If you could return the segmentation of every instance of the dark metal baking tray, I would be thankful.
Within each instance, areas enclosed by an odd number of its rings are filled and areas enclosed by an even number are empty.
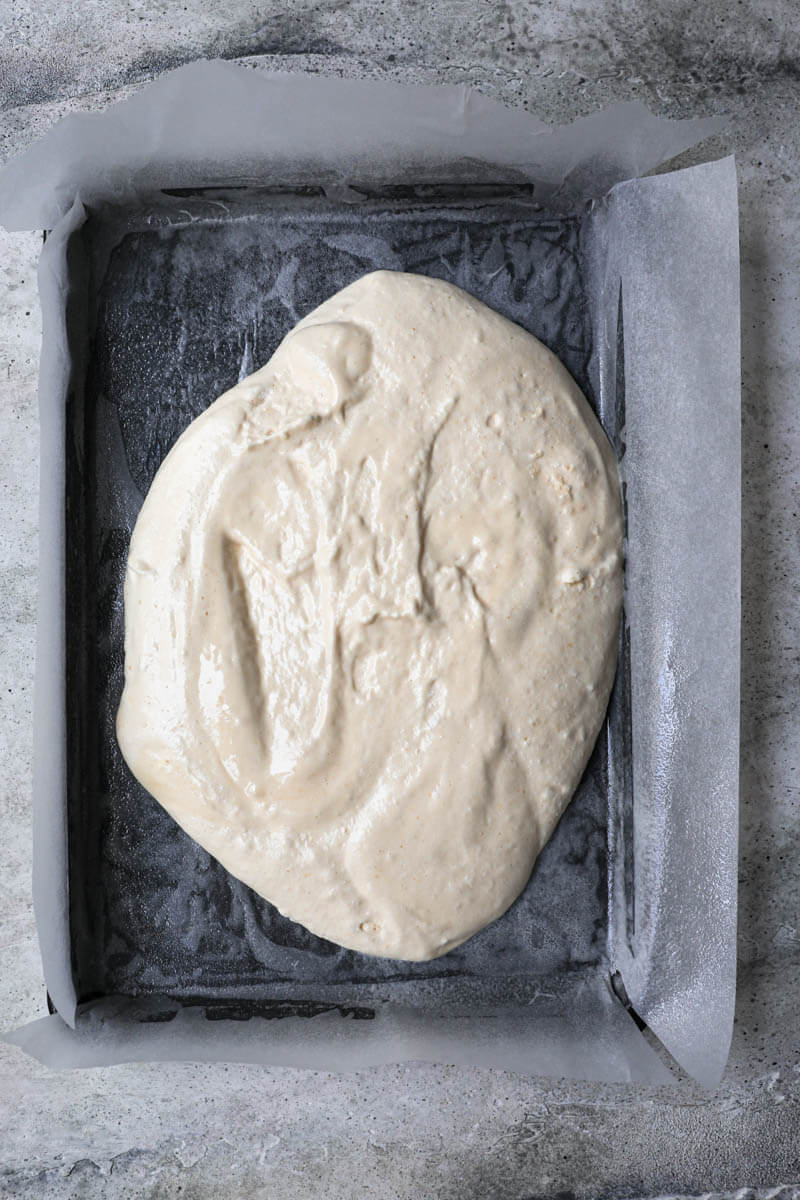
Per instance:
[[[183,429],[221,393],[268,360],[284,333],[318,303],[365,272],[381,267],[431,274],[461,286],[544,341],[570,370],[616,443],[621,422],[617,403],[599,404],[599,375],[586,273],[585,224],[580,216],[553,220],[535,206],[527,188],[402,188],[327,196],[320,190],[241,189],[157,194],[135,207],[94,211],[70,244],[72,386],[67,413],[67,735],[70,921],[72,962],[79,1002],[107,996],[155,997],[205,1005],[222,1014],[302,1012],[309,1005],[356,1005],[365,1014],[387,1000],[451,1013],[528,1000],[543,991],[567,994],[589,975],[608,977],[607,945],[612,841],[625,843],[630,807],[624,769],[629,710],[624,653],[610,712],[580,787],[521,895],[505,915],[450,954],[425,964],[361,956],[310,934],[234,878],[185,834],[130,774],[116,743],[114,724],[123,678],[123,581],[129,540],[139,506],[161,461]]]

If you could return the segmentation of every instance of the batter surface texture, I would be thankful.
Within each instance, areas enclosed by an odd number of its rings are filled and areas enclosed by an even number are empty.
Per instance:
[[[446,952],[502,913],[519,894],[580,779],[603,718],[615,669],[621,589],[621,512],[615,456],[582,393],[555,357],[536,339],[451,284],[383,270],[363,277],[319,306],[288,334],[267,364],[221,397],[186,430],[164,461],[142,507],[131,542],[125,588],[125,688],[117,720],[118,741],[134,774],[190,835],[238,877],[310,931],[363,953],[412,960],[430,959]]]

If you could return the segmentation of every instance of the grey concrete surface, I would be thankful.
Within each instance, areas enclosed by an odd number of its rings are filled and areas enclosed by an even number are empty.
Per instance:
[[[726,113],[732,125],[715,149],[738,152],[742,220],[744,515],[740,976],[736,1031],[727,1077],[712,1095],[690,1086],[650,1089],[537,1080],[491,1071],[410,1065],[343,1076],[227,1066],[131,1066],[75,1073],[47,1071],[11,1048],[0,1046],[0,1194],[21,1197],[424,1197],[507,1200],[543,1196],[625,1196],[763,1188],[765,1195],[800,1196],[800,1170],[800,793],[798,719],[800,644],[800,471],[800,304],[800,12],[793,0],[685,0],[550,0],[433,0],[323,0],[283,8],[269,0],[196,0],[171,5],[160,0],[0,0],[0,159],[9,158],[66,112],[97,109],[172,66],[201,57],[243,58],[256,67],[390,77],[405,81],[461,81],[557,123],[615,99],[640,98],[662,114]],[[30,758],[37,536],[37,359],[40,330],[35,281],[38,236],[0,234],[0,644],[2,791],[0,829],[0,1026],[9,1028],[45,1011],[30,895]]]

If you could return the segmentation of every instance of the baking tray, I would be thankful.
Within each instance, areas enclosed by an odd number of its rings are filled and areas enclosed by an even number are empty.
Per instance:
[[[610,712],[576,795],[535,868],[527,888],[506,914],[461,946],[431,963],[410,963],[359,955],[311,934],[231,876],[187,835],[130,774],[116,743],[114,721],[123,683],[123,584],[129,540],[139,507],[162,460],[183,429],[221,393],[267,361],[286,331],[322,300],[373,268],[401,269],[435,276],[459,285],[545,342],[578,381],[619,451],[623,385],[603,404],[587,283],[586,226],[580,215],[555,219],[538,210],[527,187],[351,189],[346,201],[327,198],[321,189],[242,189],[160,194],[128,208],[107,207],[91,214],[71,244],[75,293],[83,296],[85,320],[72,322],[73,387],[66,413],[67,780],[71,953],[78,1003],[119,996],[234,1005],[241,1016],[277,1001],[287,1015],[312,1002],[372,1009],[395,1002],[444,1014],[526,1004],[544,990],[568,999],[590,976],[609,981],[608,919],[616,859],[608,854],[609,836],[627,849],[619,861],[631,864],[630,787],[610,788],[609,757],[624,763],[631,725],[624,653]]]
[[[739,226],[733,158],[645,178],[645,174],[721,128],[715,118],[671,122],[635,104],[614,105],[558,130],[461,87],[407,87],[387,82],[253,71],[205,61],[169,73],[106,113],[67,118],[0,172],[0,218],[8,229],[51,229],[38,269],[44,333],[40,366],[40,577],[34,710],[33,893],[44,970],[55,1013],[7,1036],[46,1063],[69,1066],[161,1059],[239,1061],[338,1069],[423,1058],[585,1078],[659,1080],[672,1078],[626,1010],[628,1003],[686,1071],[713,1087],[727,1059],[735,995],[740,575]],[[118,570],[147,477],[180,425],[262,357],[285,317],[317,304],[326,269],[335,288],[371,265],[412,265],[448,275],[515,316],[554,345],[583,385],[617,444],[627,505],[626,612],[620,674],[606,729],[579,795],[538,865],[529,896],[448,961],[411,969],[349,958],[323,942],[311,943],[223,876],[189,844],[169,850],[176,831],[119,774],[112,734],[120,626]],[[292,266],[288,243],[270,297],[231,289],[226,251],[209,279],[208,248],[191,239],[231,239],[231,258],[256,279],[291,228],[315,275]],[[144,305],[113,309],[126,238],[154,235],[166,271],[129,261],[128,286]],[[179,339],[182,307],[221,320],[226,339],[187,326]],[[563,305],[551,337],[538,315]],[[137,422],[151,446],[128,444]],[[534,201],[577,220],[550,220]],[[126,420],[109,382],[128,395]],[[264,244],[246,227],[262,224]]]

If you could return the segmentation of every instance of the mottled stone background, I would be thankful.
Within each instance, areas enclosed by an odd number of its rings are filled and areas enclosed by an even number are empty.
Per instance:
[[[77,6],[64,0],[0,0],[0,159],[9,158],[66,112],[99,109],[164,70],[199,57],[246,59],[252,66],[432,82],[467,82],[494,98],[524,106],[550,122],[566,121],[612,100],[638,97],[661,114],[727,113],[732,127],[713,149],[738,152],[742,224],[744,604],[740,979],[736,1030],[728,1075],[715,1093],[533,1080],[499,1072],[424,1066],[390,1068],[342,1077],[236,1066],[133,1066],[77,1073],[47,1071],[8,1047],[0,1050],[0,1195],[32,1197],[385,1197],[493,1200],[546,1196],[617,1196],[761,1188],[799,1197],[800,1169],[800,797],[798,720],[800,641],[798,504],[800,288],[800,9],[791,1],[600,0],[596,3],[463,0],[294,3],[289,12],[270,2],[97,0]],[[0,1027],[8,1028],[46,1011],[30,897],[30,775],[37,520],[36,369],[40,332],[35,275],[40,236],[0,234],[0,677],[3,786],[0,828]]]

